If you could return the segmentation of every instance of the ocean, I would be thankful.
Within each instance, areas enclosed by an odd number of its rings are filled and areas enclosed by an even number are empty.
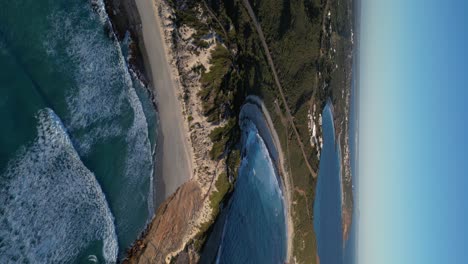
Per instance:
[[[242,134],[242,148],[243,156],[239,170],[235,189],[228,203],[221,213],[205,246],[202,257],[201,263],[284,263],[286,256],[286,237],[285,212],[282,192],[278,180],[278,176],[269,152],[254,123],[248,119],[244,119],[241,124]]]
[[[153,214],[153,157],[156,134],[156,114],[143,86],[127,67],[127,42],[119,43],[113,34],[101,1],[67,0],[40,1],[28,0],[2,1],[0,9],[0,115],[1,119],[0,152],[0,262],[62,263],[67,262],[96,263],[113,263],[137,237]]]

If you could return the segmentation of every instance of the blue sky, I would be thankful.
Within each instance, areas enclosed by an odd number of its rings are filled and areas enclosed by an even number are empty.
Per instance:
[[[360,200],[359,263],[370,264],[468,263],[468,168],[467,141],[468,129],[468,1],[400,0],[362,0],[360,85]]]

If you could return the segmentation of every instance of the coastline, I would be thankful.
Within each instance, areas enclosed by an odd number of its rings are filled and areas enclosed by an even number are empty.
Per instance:
[[[211,65],[209,59],[214,48],[213,42],[206,48],[194,52],[191,40],[194,30],[186,27],[177,28],[174,23],[174,9],[164,0],[124,0],[127,12],[142,19],[135,27],[145,70],[151,72],[150,83],[154,85],[151,91],[159,116],[159,129],[155,163],[156,214],[140,237],[127,252],[125,263],[137,263],[146,259],[158,263],[166,263],[183,260],[183,263],[197,263],[198,253],[195,246],[197,238],[207,224],[215,220],[210,200],[210,196],[217,191],[214,183],[223,173],[227,165],[224,158],[216,160],[211,159],[207,150],[211,149],[213,144],[208,136],[212,130],[225,124],[225,121],[215,125],[208,122],[202,111],[202,100],[196,96],[185,97],[188,89],[196,95],[196,91],[202,88],[198,77],[194,75],[193,66],[200,64],[209,69]],[[179,157],[183,157],[185,166],[181,166]],[[215,44],[217,37],[211,37]],[[154,65],[162,67],[156,69]]]
[[[284,166],[285,161],[279,138],[275,129],[269,113],[261,98],[253,95],[246,96],[246,98],[241,111],[239,119],[246,118],[250,119],[256,126],[260,135],[264,141],[267,147],[271,157],[275,163],[275,168],[278,172],[280,186],[283,193],[284,205],[285,205],[286,225],[287,248],[286,261],[288,263],[292,263],[292,259],[294,231],[292,213],[291,178]],[[249,104],[254,105],[263,116],[253,115],[249,115],[249,113],[245,113],[244,107]]]
[[[345,163],[342,155],[343,151],[343,145],[341,135],[341,131],[338,135],[335,125],[335,116],[334,107],[332,102],[330,99],[326,102],[331,115],[332,120],[332,124],[334,143],[335,144],[334,148],[337,153],[338,158],[339,162],[339,179],[340,195],[340,199],[341,217],[342,217],[341,221],[343,248],[345,247],[349,231],[350,224],[348,219],[346,218],[348,215],[347,209],[345,205],[346,202],[345,197],[344,178],[343,176],[345,172],[345,168],[346,164]],[[344,144],[348,144],[345,139]]]
[[[165,28],[158,14],[156,6],[161,0],[156,1],[150,0],[104,0],[106,11],[111,21],[113,29],[120,41],[129,33],[131,39],[130,48],[129,67],[146,88],[150,98],[157,113],[156,146],[153,156],[154,165],[153,174],[153,200],[156,212],[160,205],[184,183],[193,178],[193,152],[188,135],[188,128],[184,118],[182,104],[179,99],[180,93],[180,80],[174,60],[170,60],[171,51],[163,33]],[[173,166],[176,160],[179,166]]]
[[[169,50],[164,39],[162,24],[154,4],[152,0],[145,0],[143,1],[134,1],[141,20],[141,37],[143,41],[140,45],[143,55],[143,60],[147,69],[152,88],[155,95],[155,102],[157,106],[159,120],[156,156],[155,159],[155,192],[156,208],[182,185],[193,177],[193,166],[191,146],[187,136],[188,132],[182,112],[182,105],[178,99],[179,82],[168,57]]]

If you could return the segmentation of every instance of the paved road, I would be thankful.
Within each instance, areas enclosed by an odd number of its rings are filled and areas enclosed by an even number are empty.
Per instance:
[[[247,10],[255,28],[258,34],[264,50],[266,54],[267,60],[270,67],[277,87],[280,93],[280,96],[286,109],[286,117],[290,124],[293,129],[295,136],[300,147],[303,155],[304,160],[312,176],[315,178],[317,177],[317,173],[313,170],[307,158],[306,151],[305,153],[304,147],[297,129],[294,123],[292,114],[285,98],[282,86],[278,77],[276,69],[273,61],[261,27],[250,4],[248,0],[243,0],[244,5]]]

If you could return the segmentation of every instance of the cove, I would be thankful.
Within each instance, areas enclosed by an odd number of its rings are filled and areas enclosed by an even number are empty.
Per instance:
[[[285,211],[280,179],[275,165],[276,155],[276,150],[273,145],[262,113],[258,105],[253,101],[244,104],[240,117],[242,158],[234,190],[227,204],[221,213],[206,244],[202,254],[201,263],[284,263],[286,256],[286,234]]]

